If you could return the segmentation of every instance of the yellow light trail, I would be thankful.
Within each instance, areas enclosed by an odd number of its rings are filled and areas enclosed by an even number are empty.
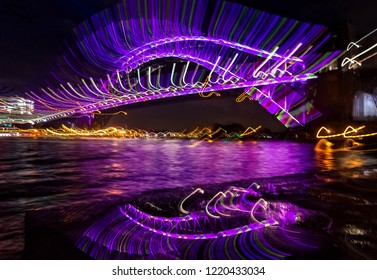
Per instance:
[[[356,137],[361,137],[359,136],[346,136],[351,133],[356,133],[360,130],[366,127],[364,126],[366,125],[356,128],[356,129],[351,126],[349,126],[341,133],[329,135],[320,135],[320,134],[324,129],[327,133],[331,133],[331,131],[325,127],[321,127],[318,131],[316,135],[317,138],[320,139],[330,138],[339,137],[343,136],[343,137],[347,138]]]
[[[238,139],[249,136],[258,131],[262,127],[260,126],[255,128],[249,127],[245,129],[242,133],[236,132],[228,133],[224,128],[220,127],[215,130],[208,127],[200,128],[198,127],[191,131],[185,133],[186,129],[182,132],[167,131],[159,132],[154,132],[138,129],[130,129],[118,127],[111,127],[95,130],[97,129],[83,129],[75,127],[71,128],[64,125],[57,129],[52,128],[40,129],[30,129],[4,128],[0,129],[2,136],[27,136],[40,137],[38,136],[47,137],[101,137],[124,138],[134,138],[157,139],[196,139],[205,140],[209,142],[219,139],[231,139],[236,138]]]

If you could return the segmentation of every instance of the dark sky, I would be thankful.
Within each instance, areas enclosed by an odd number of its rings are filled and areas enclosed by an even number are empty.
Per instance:
[[[97,1],[89,0],[16,0],[0,0],[0,94],[16,95],[33,88],[45,86],[49,76],[49,70],[54,63],[55,59],[65,48],[64,42],[70,35],[74,27],[93,14],[117,2],[113,0],[101,0]],[[354,25],[357,39],[377,27],[377,0],[372,0],[252,0],[233,0],[237,2],[281,15],[306,21],[334,26],[347,21]],[[172,111],[188,110],[184,104],[195,111],[195,106],[198,106],[199,98],[195,98],[186,102],[169,102],[168,107],[161,104],[155,106],[157,111],[164,107],[164,111],[173,107]],[[218,99],[214,98],[204,104],[214,112],[224,110],[224,98]],[[254,106],[250,106],[250,110],[241,104],[238,110],[245,113],[244,124],[252,117],[255,110]],[[230,113],[228,123],[233,121]],[[152,114],[152,109],[148,108],[148,114]],[[237,110],[233,103],[228,105]],[[228,122],[222,116],[221,121]],[[210,117],[207,121],[213,121]]]
[[[145,104],[137,104],[125,107],[125,111],[129,114],[126,116],[120,114],[113,117],[109,125],[118,125],[122,123],[127,124],[128,128],[137,128],[151,130],[167,130],[180,131],[184,129],[193,129],[198,126],[202,127],[214,124],[226,125],[233,124],[241,124],[246,128],[247,126],[256,127],[260,125],[275,132],[285,131],[285,127],[273,116],[268,113],[260,104],[255,101],[251,101],[239,103],[235,102],[235,96],[231,96],[224,92],[221,97],[202,98],[197,95],[171,98],[155,102],[150,106],[145,106]]]

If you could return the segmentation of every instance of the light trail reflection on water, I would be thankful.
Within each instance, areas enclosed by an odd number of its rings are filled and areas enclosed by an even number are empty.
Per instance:
[[[0,216],[0,258],[21,258],[24,244],[24,216],[27,211],[40,209],[45,210],[63,207],[71,211],[70,220],[84,219],[83,225],[96,224],[95,220],[85,221],[85,212],[76,209],[90,208],[86,205],[99,205],[121,199],[130,200],[135,197],[143,200],[139,205],[142,211],[163,215],[170,215],[179,208],[179,201],[174,202],[174,198],[180,199],[197,187],[212,195],[228,186],[221,183],[239,181],[236,187],[245,187],[254,182],[261,184],[260,196],[272,205],[292,205],[309,214],[303,222],[293,228],[284,227],[287,237],[284,242],[278,241],[283,232],[270,228],[269,233],[280,232],[276,235],[270,234],[263,237],[278,247],[290,246],[288,240],[300,238],[304,240],[311,239],[320,250],[316,257],[323,256],[323,247],[329,244],[343,246],[340,253],[343,257],[348,257],[347,248],[353,252],[352,257],[369,257],[376,244],[374,235],[376,222],[370,215],[376,210],[376,192],[374,184],[377,177],[376,152],[366,150],[338,149],[326,144],[319,149],[314,144],[283,141],[234,142],[208,142],[173,140],[138,140],[88,139],[84,140],[20,139],[2,139],[0,162]],[[288,250],[290,257],[312,257],[314,251],[307,248],[302,256],[294,245]],[[104,217],[120,209],[118,204],[109,213],[102,213]],[[147,194],[140,197],[141,192],[154,193],[148,198]],[[338,252],[329,255],[337,257]],[[202,206],[203,200],[197,205]],[[195,210],[202,211],[204,207]],[[365,249],[360,251],[360,245]]]

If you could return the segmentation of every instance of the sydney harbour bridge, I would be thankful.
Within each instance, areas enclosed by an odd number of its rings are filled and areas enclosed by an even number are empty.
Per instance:
[[[222,91],[238,89],[241,93],[236,101],[253,100],[258,101],[265,109],[287,127],[302,126],[319,116],[320,112],[314,108],[306,91],[302,87],[308,80],[317,78],[316,74],[325,68],[340,55],[340,51],[325,52],[324,48],[331,37],[324,26],[302,22],[271,14],[238,4],[221,1],[169,1],[155,0],[133,1],[124,1],[93,16],[78,26],[74,31],[74,43],[70,44],[57,63],[58,67],[52,71],[56,81],[55,86],[44,85],[39,89],[25,92],[23,97],[34,102],[33,114],[25,117],[9,118],[2,122],[36,124],[73,116],[87,115],[97,111],[130,104],[158,99],[197,94],[205,98]]]

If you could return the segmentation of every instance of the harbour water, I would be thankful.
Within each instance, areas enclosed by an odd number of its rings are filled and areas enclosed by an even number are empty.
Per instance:
[[[326,243],[335,251],[328,258],[377,259],[377,242],[376,238],[377,222],[377,151],[368,147],[353,150],[345,148],[333,149],[322,148],[313,143],[273,140],[238,142],[183,140],[113,139],[48,139],[14,138],[16,139],[0,139],[0,259],[22,259],[25,242],[25,213],[35,210],[52,209],[59,207],[74,208],[84,203],[96,204],[121,198],[131,198],[145,192],[151,193],[169,189],[175,193],[182,191],[182,197],[187,194],[189,189],[200,187],[206,191],[206,186],[220,184],[247,184],[243,182],[258,182],[270,187],[263,192],[268,198],[278,202],[292,204],[317,217],[305,226],[317,234],[319,230],[327,239]],[[168,198],[162,204],[169,204]]]

